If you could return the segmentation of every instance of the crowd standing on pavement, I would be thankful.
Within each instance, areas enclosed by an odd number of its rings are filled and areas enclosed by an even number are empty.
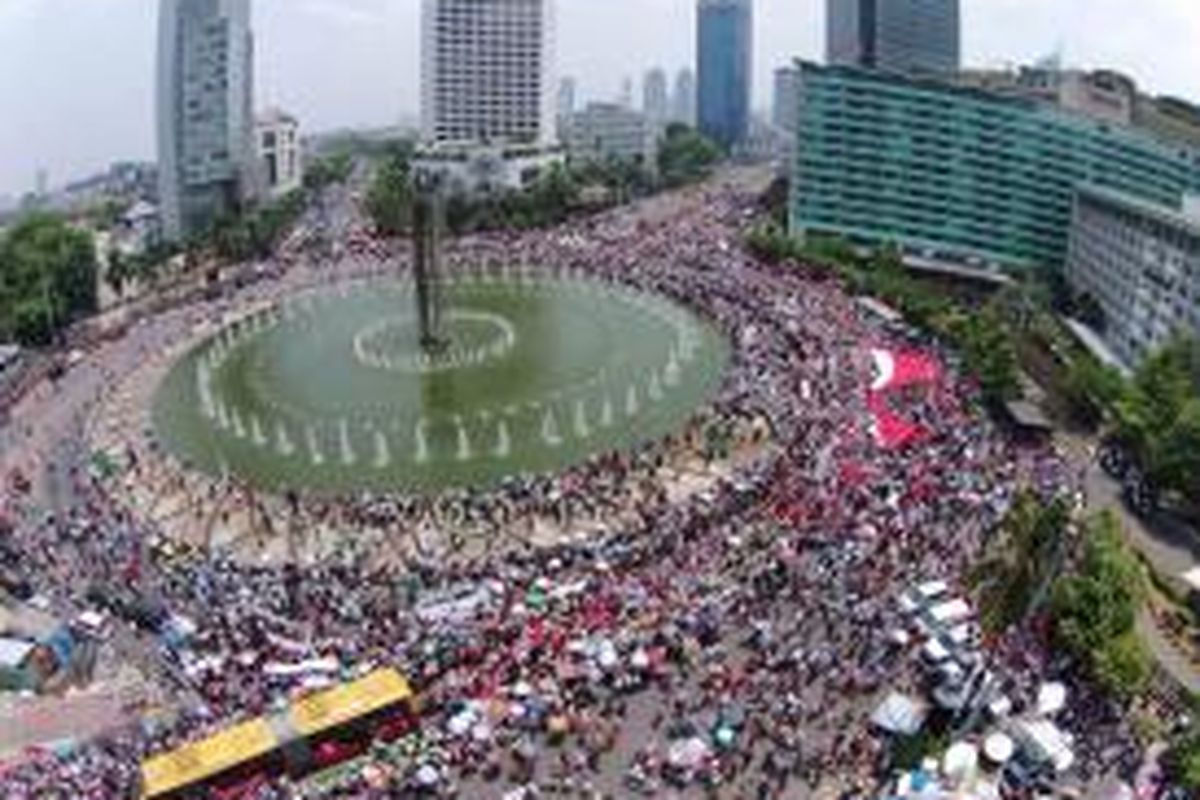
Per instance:
[[[388,664],[407,674],[422,698],[421,727],[402,763],[374,781],[358,775],[320,790],[282,778],[258,785],[252,797],[650,797],[787,798],[821,786],[847,796],[869,796],[887,770],[887,748],[866,722],[883,691],[920,685],[912,651],[888,635],[903,624],[894,598],[914,581],[942,579],[957,587],[1020,485],[1049,495],[1074,491],[1073,478],[1048,446],[1013,443],[977,408],[977,392],[933,341],[870,317],[834,280],[756,261],[739,243],[755,212],[754,198],[729,185],[690,190],[674,212],[650,224],[624,209],[538,232],[474,234],[450,246],[448,270],[508,262],[537,265],[669,296],[715,320],[732,342],[734,355],[719,393],[685,433],[631,452],[605,455],[558,475],[516,478],[488,492],[412,497],[289,498],[307,519],[333,517],[377,536],[349,537],[336,554],[304,565],[264,565],[202,548],[149,548],[163,536],[77,458],[40,465],[56,472],[71,502],[49,514],[22,514],[29,496],[12,490],[8,508],[16,524],[3,540],[40,591],[75,609],[89,605],[88,587],[126,584],[194,625],[185,648],[161,647],[162,672],[176,699],[168,714],[11,765],[0,776],[5,798],[123,798],[137,793],[139,760],[274,708],[307,688],[302,674],[277,674],[267,665],[319,661],[337,664],[336,679]],[[304,265],[225,297],[164,315],[99,348],[82,367],[116,384],[146,354],[184,337],[198,319],[289,295]],[[921,440],[900,448],[881,443],[866,400],[873,367],[869,348],[889,344],[921,348],[949,366],[940,385],[891,399],[892,409],[924,430]],[[1073,682],[1082,779],[1135,768],[1133,737],[1120,714]],[[712,425],[724,426],[746,455],[704,491],[673,499],[664,482],[682,447],[694,455]],[[1036,633],[1023,630],[990,645],[1010,680],[1018,703],[1029,703],[1039,681],[1061,669]],[[504,543],[479,554],[448,548],[384,558],[376,542],[418,525],[458,525],[466,534]],[[101,396],[68,393],[48,402],[76,402],[56,430],[41,431],[20,416],[29,449],[56,455],[51,439],[78,430]],[[395,269],[400,255],[358,249],[314,278],[332,282]],[[540,545],[505,533],[547,517],[564,533],[591,521],[590,535]],[[129,468],[145,470],[155,457],[152,444],[133,438]]]

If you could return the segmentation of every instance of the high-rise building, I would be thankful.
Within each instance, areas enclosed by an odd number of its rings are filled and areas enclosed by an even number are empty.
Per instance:
[[[696,96],[697,92],[695,74],[691,69],[683,68],[676,75],[672,99],[671,121],[691,126],[696,126]]]
[[[1134,367],[1147,355],[1167,344],[1177,334],[1200,336],[1200,216],[1185,202],[1183,210],[1159,205],[1122,193],[1093,186],[1081,187],[1076,196],[1065,275],[1071,290],[1094,300],[1103,315],[1103,338],[1123,365]]]
[[[574,113],[576,105],[577,84],[574,78],[569,76],[562,78],[559,84],[556,105],[556,115],[560,121],[568,117]]]
[[[829,64],[854,66],[900,72],[953,73],[960,66],[960,0],[827,0],[826,41],[826,59]]]
[[[646,117],[652,125],[660,127],[666,124],[670,116],[670,100],[666,73],[660,68],[653,68],[646,73],[643,79],[642,90],[642,110]]]
[[[250,25],[250,0],[161,0],[159,12],[157,119],[159,193],[164,235],[173,241],[201,230],[221,215],[231,212],[253,191],[253,43]]]
[[[776,69],[774,73],[773,101],[772,110],[772,123],[777,128],[790,133],[795,133],[799,122],[799,108],[798,103],[800,72],[796,66],[788,66]]]
[[[500,143],[551,144],[556,138],[556,88],[554,72],[554,0],[424,0],[422,19],[422,130],[426,143]]]
[[[1145,131],[1101,121],[1024,98],[959,87],[943,81],[848,67],[825,67],[802,62],[799,99],[801,109],[792,177],[791,228],[796,235],[829,234],[867,243],[894,243],[921,256],[985,267],[1061,269],[1065,261],[1074,194],[1082,184],[1091,184],[1167,208],[1179,209],[1183,195],[1200,191],[1200,151],[1162,141]]]
[[[621,81],[620,90],[618,97],[618,104],[627,109],[632,109],[634,104],[633,93],[633,79],[628,76],[624,76]]]
[[[658,130],[643,113],[614,103],[591,103],[570,118],[565,139],[570,160],[578,163],[601,162],[615,160],[638,164],[652,170],[656,161]]]
[[[722,147],[730,149],[745,137],[749,121],[752,61],[752,0],[698,0],[697,55],[697,117],[699,130]]]
[[[301,187],[302,173],[299,125],[295,117],[279,109],[271,109],[259,116],[256,121],[255,132],[256,155],[259,173],[259,192],[262,197],[278,197]]]

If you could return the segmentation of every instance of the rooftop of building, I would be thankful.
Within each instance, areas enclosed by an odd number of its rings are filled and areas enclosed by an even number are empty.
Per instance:
[[[828,65],[797,59],[795,63],[802,73],[815,72],[848,76],[881,84],[908,86],[949,95],[1019,108],[1034,113],[1051,116],[1060,121],[1096,131],[1116,132],[1175,153],[1190,153],[1200,164],[1200,136],[1195,142],[1186,137],[1165,135],[1158,129],[1141,124],[1125,125],[1050,104],[1030,94],[1004,91],[957,81],[951,76],[922,73],[907,73],[867,68],[854,65]]]
[[[264,110],[257,115],[255,119],[256,124],[261,125],[278,125],[283,124],[298,125],[298,119],[293,115],[277,107],[271,107]]]
[[[1158,222],[1167,226],[1200,238],[1200,214],[1161,205],[1121,192],[1091,184],[1084,184],[1077,189],[1080,195]]]

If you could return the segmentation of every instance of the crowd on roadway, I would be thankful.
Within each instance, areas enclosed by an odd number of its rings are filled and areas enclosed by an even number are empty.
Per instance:
[[[687,434],[629,453],[609,455],[556,476],[518,479],[485,494],[462,492],[437,501],[400,497],[348,497],[335,512],[350,525],[377,529],[315,564],[275,566],[199,549],[148,547],[164,538],[81,462],[51,465],[70,482],[71,509],[21,517],[27,496],[13,491],[9,514],[19,521],[5,541],[39,590],[74,608],[96,602],[88,586],[138,587],[152,625],[183,618],[181,641],[161,646],[162,673],[178,699],[171,713],[73,747],[20,760],[0,775],[4,798],[122,798],[136,792],[139,761],[237,721],[268,712],[299,692],[387,664],[409,675],[423,701],[420,732],[393,763],[380,754],[374,781],[360,772],[320,789],[279,778],[258,785],[251,797],[679,797],[792,798],[800,785],[834,787],[847,796],[870,796],[887,773],[887,747],[866,722],[883,691],[919,686],[913,650],[889,635],[902,625],[895,598],[914,582],[941,579],[957,587],[1019,486],[1029,485],[1048,495],[1074,491],[1073,478],[1048,447],[1013,443],[976,408],[976,393],[932,342],[871,317],[835,281],[755,261],[740,245],[740,232],[755,214],[754,199],[734,188],[713,186],[680,199],[677,208],[652,224],[623,209],[542,232],[476,234],[452,245],[448,269],[480,264],[538,264],[673,297],[718,322],[733,344],[734,357],[719,394]],[[940,385],[902,393],[889,401],[893,412],[919,424],[926,435],[906,447],[887,446],[874,432],[866,399],[873,367],[869,348],[890,343],[922,348],[949,366]],[[1073,681],[1080,780],[1135,768],[1138,755],[1121,716]],[[682,445],[694,452],[710,425],[727,426],[747,454],[703,491],[675,498],[660,484]],[[95,360],[132,366],[138,349],[180,336],[197,316],[281,296],[295,288],[286,275],[201,309],[167,317],[97,351]],[[432,503],[441,503],[434,520],[467,520],[478,536],[506,542],[479,555],[447,549],[383,560],[375,542],[431,518]],[[1068,680],[1035,631],[991,643],[1020,708],[1047,676]],[[532,516],[551,517],[565,534],[589,519],[608,523],[587,535],[534,546],[520,536],[500,537]],[[365,251],[319,273],[322,280],[341,280],[396,267]],[[295,496],[306,515],[330,514],[329,502]],[[298,662],[323,665],[305,672],[272,668]]]

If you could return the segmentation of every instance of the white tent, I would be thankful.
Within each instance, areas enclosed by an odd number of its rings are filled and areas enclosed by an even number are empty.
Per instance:
[[[973,778],[978,768],[978,749],[975,745],[965,742],[957,742],[950,746],[943,757],[942,770],[946,777],[957,784]]]
[[[872,724],[882,730],[890,733],[909,736],[915,734],[921,729],[928,714],[927,708],[922,704],[905,695],[893,691],[877,708],[871,716]]]
[[[1070,737],[1051,721],[1043,719],[1021,721],[1014,726],[1013,735],[1027,754],[1037,761],[1051,764],[1057,773],[1067,772],[1074,763],[1075,757],[1071,744]]]
[[[935,623],[940,625],[948,626],[963,622],[971,618],[973,614],[971,607],[966,601],[960,598],[956,598],[940,604],[931,608],[928,614]]]

